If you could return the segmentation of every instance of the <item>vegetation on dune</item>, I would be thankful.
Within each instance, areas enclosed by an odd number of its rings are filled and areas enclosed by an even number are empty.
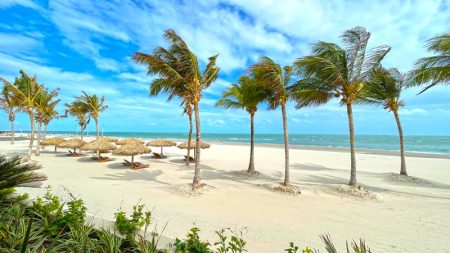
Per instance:
[[[152,54],[148,54],[137,52],[133,54],[133,60],[138,63],[146,65],[149,74],[159,76],[151,84],[153,92],[156,94],[161,91],[169,94],[169,96],[181,96],[185,105],[193,106],[195,121],[196,137],[195,160],[195,171],[192,185],[194,189],[201,186],[200,165],[200,150],[199,146],[201,139],[201,131],[199,103],[202,97],[203,90],[209,87],[218,77],[219,69],[216,65],[217,55],[209,57],[204,70],[200,70],[198,59],[196,55],[190,50],[187,44],[174,30],[169,29],[164,32],[164,37],[169,44],[168,48],[159,47],[155,48]]]
[[[153,225],[152,215],[150,211],[145,211],[143,205],[135,205],[131,214],[127,217],[126,213],[120,210],[115,215],[114,228],[98,228],[88,221],[86,214],[87,209],[84,204],[83,200],[76,198],[69,193],[70,199],[66,202],[52,193],[49,187],[46,194],[31,202],[26,197],[16,198],[12,200],[3,198],[0,204],[0,252],[113,252],[136,253],[166,253],[170,252],[181,253],[241,253],[248,252],[247,242],[243,237],[243,230],[238,231],[227,228],[216,231],[217,241],[211,242],[201,239],[199,234],[200,229],[194,226],[189,231],[184,239],[176,238],[172,244],[166,245],[160,244],[164,228],[160,234]],[[347,252],[361,253],[370,251],[362,239],[359,244],[352,242],[349,248],[347,244]],[[338,252],[327,234],[320,237],[324,243],[326,252],[333,253]],[[291,242],[285,252],[292,253],[299,253],[300,248]],[[307,247],[302,252],[308,253],[319,252]]]
[[[369,51],[367,47],[369,40],[371,34],[362,27],[355,27],[344,32],[341,37],[345,45],[345,49],[336,44],[322,41],[313,44],[311,55],[303,57],[295,61],[294,65],[295,71],[300,79],[291,89],[297,102],[297,108],[326,104],[334,98],[340,98],[340,103],[347,107],[350,141],[351,165],[351,172],[349,185],[357,185],[356,172],[355,141],[354,134],[353,104],[358,103],[361,99],[365,86],[372,76],[373,71],[379,67],[383,59],[390,50],[390,47],[386,45],[379,46]]]

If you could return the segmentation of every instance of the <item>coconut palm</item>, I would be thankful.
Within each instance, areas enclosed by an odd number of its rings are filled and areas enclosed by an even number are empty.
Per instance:
[[[76,97],[77,101],[79,101],[83,107],[87,108],[87,110],[90,116],[94,119],[96,126],[96,135],[98,139],[99,137],[99,129],[98,125],[99,117],[100,113],[101,113],[109,107],[105,104],[105,97],[100,98],[96,95],[89,95],[84,91],[82,91],[82,96]]]
[[[436,54],[433,56],[427,57],[420,59],[416,62],[415,69],[410,73],[411,81],[410,86],[415,86],[424,84],[428,84],[419,94],[423,92],[436,85],[441,84],[445,85],[450,83],[450,32],[445,34],[439,35],[432,38],[427,41],[427,50]]]
[[[285,158],[285,173],[284,186],[290,186],[289,161],[288,125],[286,110],[286,104],[290,98],[289,88],[292,83],[292,66],[286,66],[282,67],[276,63],[269,57],[264,56],[259,59],[259,61],[250,67],[251,72],[257,82],[262,84],[268,91],[268,95],[266,98],[269,104],[269,109],[273,110],[281,106],[284,138]]]
[[[72,116],[76,117],[78,125],[80,126],[80,137],[82,141],[83,139],[83,130],[85,130],[90,121],[90,117],[88,113],[88,109],[85,105],[85,104],[79,101],[73,101],[73,102],[69,104],[67,102],[64,106],[66,107],[66,112],[65,117],[68,113]]]
[[[9,84],[5,85],[10,89],[13,94],[13,100],[17,101],[17,105],[21,110],[28,114],[30,122],[31,129],[29,147],[27,155],[27,159],[31,158],[33,142],[34,142],[35,128],[34,121],[34,117],[36,102],[41,92],[42,92],[43,86],[38,84],[36,76],[31,77],[22,70],[20,70],[21,77],[16,77],[14,84],[7,83]]]
[[[47,135],[47,128],[50,122],[54,119],[60,118],[64,116],[65,115],[59,115],[57,110],[55,108],[58,103],[54,104],[49,104],[49,106],[45,107],[44,111],[43,115],[44,114],[43,120],[44,128],[43,140],[45,140]],[[44,146],[43,148],[45,148]]]
[[[58,94],[58,89],[48,93],[48,89],[43,89],[36,100],[35,107],[36,111],[35,115],[35,119],[38,125],[37,136],[37,144],[35,152],[35,155],[38,156],[40,155],[40,147],[42,132],[42,126],[48,119],[48,113],[53,113],[54,109],[61,100],[53,100]]]
[[[7,86],[8,82],[5,80],[3,80],[5,86],[2,88],[0,100],[0,109],[4,110],[8,115],[8,118],[10,122],[11,128],[11,144],[14,144],[14,123],[16,115],[16,114],[19,110],[17,103],[18,102],[13,99],[13,95],[11,91]]]
[[[133,56],[133,60],[139,63],[147,65],[149,74],[159,75],[159,78],[152,82],[152,86],[156,84],[160,85],[162,90],[174,96],[178,96],[178,91],[184,91],[183,94],[187,95],[192,104],[195,118],[196,128],[195,170],[193,184],[194,188],[201,186],[200,169],[199,165],[200,154],[200,150],[199,146],[201,137],[201,132],[199,108],[199,103],[202,96],[202,92],[205,88],[209,87],[211,83],[217,79],[220,68],[216,66],[217,55],[210,57],[203,72],[200,71],[197,57],[189,48],[185,41],[173,30],[170,29],[165,31],[164,36],[169,43],[168,49],[161,47],[157,47],[152,54],[148,54],[136,52]]]
[[[313,44],[312,54],[299,59],[294,63],[295,70],[301,79],[293,87],[294,96],[297,101],[297,108],[309,106],[315,106],[327,103],[334,98],[340,98],[341,105],[346,105],[347,111],[350,137],[351,167],[350,185],[357,185],[354,134],[353,111],[352,105],[360,99],[364,86],[370,79],[373,70],[379,67],[381,61],[390,50],[390,47],[385,45],[379,46],[370,51],[366,48],[371,34],[362,27],[356,27],[345,31],[341,37],[347,48],[342,48],[336,44],[322,41]]]
[[[216,106],[220,106],[229,109],[243,109],[247,111],[250,115],[250,127],[251,131],[250,152],[250,159],[248,168],[247,173],[255,173],[254,160],[254,117],[256,112],[258,108],[259,103],[263,102],[267,97],[268,93],[267,89],[256,81],[254,78],[244,75],[239,78],[239,79],[237,84],[234,84],[226,90],[224,92],[221,98],[217,101]]]
[[[400,146],[401,164],[400,175],[408,175],[407,172],[404,151],[404,145],[403,132],[398,111],[402,107],[404,106],[404,102],[400,98],[401,93],[406,86],[405,75],[401,73],[398,69],[387,69],[382,68],[375,70],[370,81],[366,84],[363,98],[366,102],[381,105],[387,110],[393,113],[395,118],[399,134]]]

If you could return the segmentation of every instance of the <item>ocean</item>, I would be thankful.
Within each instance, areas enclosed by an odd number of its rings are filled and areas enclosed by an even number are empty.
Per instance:
[[[405,144],[405,148],[407,152],[433,153],[440,154],[450,154],[450,136],[411,136],[404,136]],[[292,145],[316,146],[327,147],[349,147],[349,139],[348,135],[316,134],[289,134],[289,143]],[[359,148],[381,150],[390,150],[399,151],[399,140],[397,135],[358,135],[355,137],[356,147]],[[188,133],[164,133],[142,132],[104,132],[104,136],[110,136],[127,138],[130,137],[150,139],[161,138],[166,138],[180,140],[187,140]],[[250,139],[250,134],[232,134],[202,133],[202,140],[214,142],[224,142],[249,143]],[[255,134],[255,143],[262,144],[283,144],[283,134]],[[75,135],[75,132],[63,131],[54,131],[48,134]],[[88,132],[91,136],[94,133]]]

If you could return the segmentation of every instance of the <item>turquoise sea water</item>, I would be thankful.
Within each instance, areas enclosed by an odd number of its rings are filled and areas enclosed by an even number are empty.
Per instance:
[[[405,145],[406,151],[414,152],[450,154],[450,136],[405,136]],[[349,139],[347,135],[306,134],[305,134],[289,134],[289,143],[293,145],[302,145],[332,147],[348,147]],[[399,143],[398,136],[394,135],[360,135],[356,137],[356,144],[357,148],[384,150],[399,150]],[[103,134],[107,136],[124,137],[131,137],[151,139],[158,138],[167,138],[179,140],[187,140],[187,133],[162,133],[140,132],[104,132]],[[249,134],[211,134],[205,133],[201,135],[205,141],[249,143],[250,139]],[[255,142],[262,144],[283,144],[283,134],[255,134]],[[58,131],[48,133],[57,134],[74,134],[76,132]]]

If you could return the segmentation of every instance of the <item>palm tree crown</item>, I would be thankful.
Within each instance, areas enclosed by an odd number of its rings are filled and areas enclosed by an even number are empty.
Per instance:
[[[217,101],[216,106],[220,106],[229,109],[245,109],[248,113],[253,114],[257,111],[258,104],[265,100],[268,96],[268,92],[265,87],[258,83],[254,78],[244,75],[239,78],[238,84],[234,84],[228,89],[224,92],[221,98]]]
[[[433,56],[423,58],[417,61],[415,69],[410,73],[411,80],[410,86],[415,86],[424,84],[429,83],[420,93],[421,93],[438,84],[450,84],[450,33],[447,33],[434,37],[427,41],[427,50],[436,54]]]

